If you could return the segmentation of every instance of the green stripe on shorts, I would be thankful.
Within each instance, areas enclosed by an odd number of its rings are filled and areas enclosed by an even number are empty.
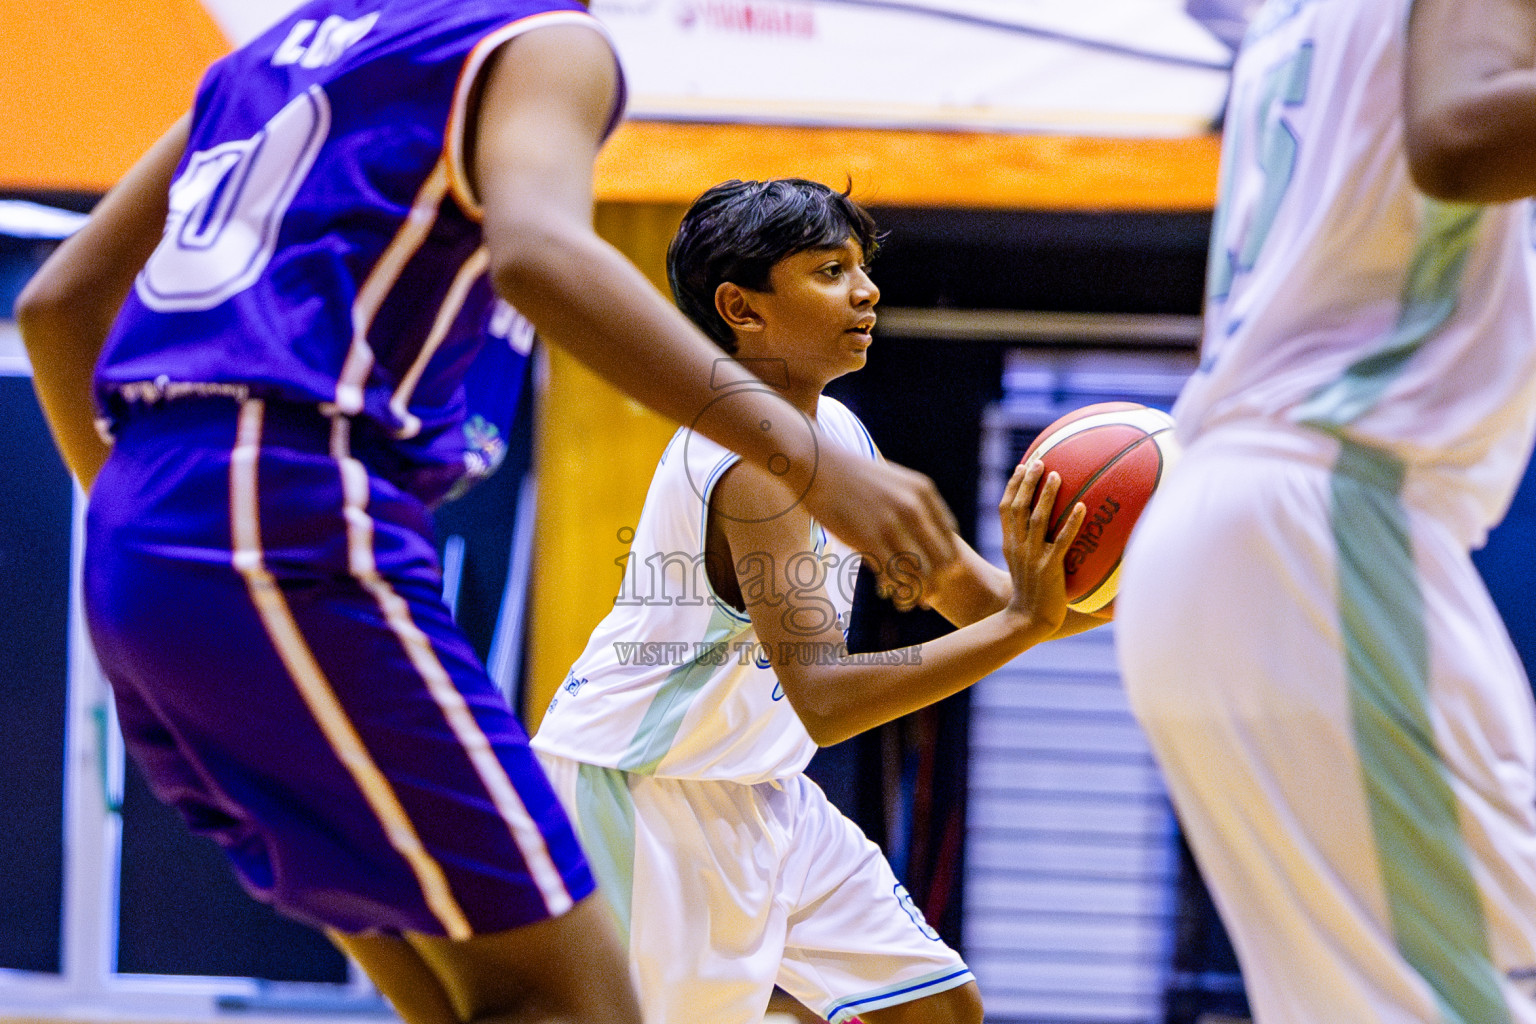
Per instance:
[[[1346,654],[1355,740],[1362,770],[1380,869],[1398,950],[1434,990],[1446,1024],[1507,1024],[1511,1020],[1492,961],[1480,894],[1472,875],[1460,824],[1457,802],[1435,740],[1428,707],[1429,653],[1423,601],[1405,512],[1399,500],[1404,467],[1391,455],[1344,441],[1332,480],[1332,527],[1337,548],[1340,623]]]
[[[632,909],[635,844],[634,804],[629,791],[627,773],[620,770],[580,762],[576,784],[577,825],[584,850],[598,882],[616,915],[622,938],[627,948],[629,941]]]

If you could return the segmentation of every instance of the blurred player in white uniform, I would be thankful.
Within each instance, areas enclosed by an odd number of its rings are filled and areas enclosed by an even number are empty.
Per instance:
[[[662,457],[640,516],[620,594],[551,704],[533,743],[571,814],[620,922],[648,1024],[756,1024],[777,984],[834,1024],[856,1017],[868,1024],[977,1024],[982,1006],[969,968],[926,922],[879,851],[803,773],[818,744],[833,743],[947,696],[985,676],[1037,641],[1099,621],[1066,610],[1062,560],[1083,518],[1081,502],[1053,544],[1044,539],[1058,478],[1050,476],[1031,505],[1040,467],[1015,472],[1004,498],[1003,528],[1010,573],[989,565],[958,540],[965,569],[939,591],[907,593],[966,627],[930,643],[878,655],[850,656],[843,645],[860,556],[825,533],[802,506],[779,499],[753,467],[691,429],[682,429]],[[869,215],[846,197],[811,181],[787,180],[716,185],[690,209],[669,254],[669,271],[680,305],[706,332],[821,428],[825,444],[877,463],[881,459],[857,417],[821,391],[830,380],[863,366],[879,294],[864,267],[878,237]]]
[[[1235,70],[1213,242],[1202,364],[1174,409],[1186,455],[1138,526],[1125,562],[1117,611],[1121,663],[1133,706],[1162,765],[1183,824],[1238,953],[1259,1024],[1536,1022],[1536,737],[1530,685],[1468,553],[1502,516],[1526,466],[1536,415],[1536,326],[1528,197],[1536,190],[1536,3],[1511,0],[1270,0],[1253,21]]]

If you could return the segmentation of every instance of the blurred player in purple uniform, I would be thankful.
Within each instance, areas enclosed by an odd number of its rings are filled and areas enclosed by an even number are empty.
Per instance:
[[[710,344],[591,229],[593,158],[622,113],[623,81],[607,37],[581,5],[564,0],[327,0],[307,5],[208,71],[191,113],[154,146],[34,278],[16,304],[38,391],[66,463],[91,491],[84,591],[92,639],[115,692],[126,741],[156,794],[225,849],[246,888],[286,913],[324,929],[360,962],[410,1024],[499,1019],[638,1020],[623,959],[574,836],[520,730],[442,602],[428,509],[483,464],[466,407],[465,374],[507,373],[517,360],[476,360],[486,335],[517,336],[513,310],[625,392],[736,450],[843,539],[883,561],[910,551],[930,573],[953,568],[952,520],[928,480],[818,443],[815,427]]]

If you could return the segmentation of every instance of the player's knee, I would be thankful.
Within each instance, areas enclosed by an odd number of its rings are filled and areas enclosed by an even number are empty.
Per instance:
[[[902,1004],[875,1011],[862,1012],[859,1018],[867,1024],[983,1024],[983,1006],[978,987],[973,981],[957,988]]]
[[[558,1021],[581,1021],[585,1024],[640,1024],[641,1012],[630,979],[625,949],[618,938],[606,903],[594,894],[559,917],[459,941],[413,936],[413,944],[432,967],[463,1024],[528,1024]]]
[[[978,987],[973,981],[942,995],[948,997],[946,1007],[947,1015],[941,1019],[952,1024],[982,1024],[984,1015],[983,1006]]]

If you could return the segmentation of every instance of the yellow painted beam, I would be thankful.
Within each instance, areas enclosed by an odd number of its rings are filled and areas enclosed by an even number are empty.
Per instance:
[[[528,658],[523,712],[530,733],[535,730],[553,693],[583,649],[592,630],[611,607],[619,588],[621,569],[654,467],[677,426],[625,397],[559,350],[549,349],[546,385],[541,389],[535,460],[539,491],[528,640]],[[599,234],[626,253],[665,293],[665,251],[685,211],[683,206],[599,204],[594,220]]]
[[[1194,211],[1211,209],[1216,194],[1219,136],[1137,139],[749,125],[686,124],[636,121],[622,125],[600,155],[595,183],[600,201],[634,203],[688,203],[710,185],[732,178],[805,177],[840,186],[851,178],[856,196],[869,205],[1025,210]]]

